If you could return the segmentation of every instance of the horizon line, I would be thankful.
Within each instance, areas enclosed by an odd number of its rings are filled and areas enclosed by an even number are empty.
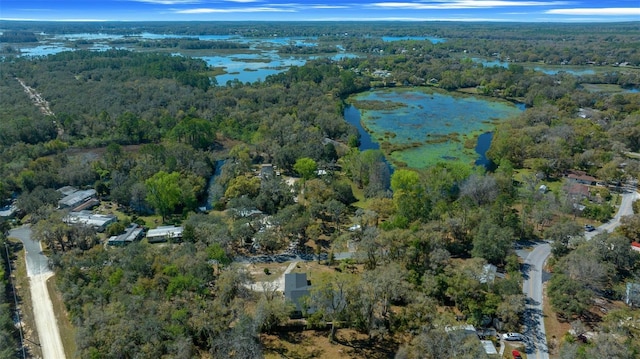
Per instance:
[[[608,22],[605,18],[594,22],[592,18],[587,21],[583,19],[555,20],[536,20],[524,21],[520,20],[492,19],[485,18],[481,19],[420,19],[398,18],[357,19],[353,20],[337,19],[318,19],[280,20],[267,20],[269,19],[255,20],[124,20],[102,19],[31,19],[9,18],[0,18],[0,21],[13,22],[46,22],[63,23],[67,22],[86,23],[109,22],[132,23],[192,23],[196,22],[207,23],[228,23],[239,22],[276,23],[315,22],[343,22],[347,23],[366,22],[442,22],[487,23],[505,23],[528,24],[581,24],[604,23],[640,23],[640,20],[616,20],[612,19]]]

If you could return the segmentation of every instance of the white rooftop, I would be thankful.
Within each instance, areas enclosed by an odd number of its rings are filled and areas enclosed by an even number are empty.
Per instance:
[[[177,238],[182,237],[183,227],[169,226],[161,226],[154,229],[150,229],[147,233],[146,237],[158,237]]]
[[[70,212],[66,218],[65,216],[64,222],[71,224],[83,224],[88,226],[97,227],[104,227],[107,225],[116,221],[116,217],[113,215],[95,214],[89,211],[82,211],[78,212]]]

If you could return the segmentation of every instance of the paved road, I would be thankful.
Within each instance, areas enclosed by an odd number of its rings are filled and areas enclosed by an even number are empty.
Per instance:
[[[549,359],[543,316],[543,282],[547,279],[549,275],[543,271],[544,265],[550,253],[551,248],[549,243],[544,242],[535,246],[532,252],[528,252],[520,250],[516,252],[524,259],[523,271],[524,276],[523,289],[526,299],[526,307],[524,317],[525,320],[526,352],[529,358],[544,359]],[[633,188],[625,191],[622,196],[622,200],[617,212],[613,219],[606,223],[598,227],[596,231],[586,232],[585,237],[590,239],[597,234],[605,231],[612,232],[620,223],[621,217],[633,214],[632,202],[640,198],[640,194]]]
[[[18,239],[23,243],[25,250],[27,273],[30,280],[30,289],[34,315],[42,352],[44,359],[64,359],[65,355],[59,331],[52,304],[46,284],[48,278],[54,275],[48,266],[48,259],[42,252],[40,242],[31,239],[31,230],[28,226],[23,226],[10,231],[10,236]]]
[[[524,259],[523,271],[524,273],[523,292],[526,298],[526,304],[524,316],[525,324],[525,329],[524,334],[527,339],[526,344],[526,351],[528,358],[545,359],[549,358],[543,315],[543,280],[546,274],[543,270],[544,264],[550,253],[551,248],[549,244],[545,242],[536,246]]]
[[[619,226],[621,217],[631,215],[633,215],[633,211],[632,204],[635,200],[640,200],[640,194],[634,189],[627,189],[622,195],[622,200],[617,212],[615,216],[609,221],[600,226],[594,231],[590,232],[586,232],[585,236],[587,240],[592,238],[596,235],[605,231],[612,232],[615,228]]]

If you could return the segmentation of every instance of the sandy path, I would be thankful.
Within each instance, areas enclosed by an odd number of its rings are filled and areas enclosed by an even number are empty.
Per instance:
[[[298,263],[299,262],[295,261],[290,263],[283,274],[273,281],[263,282],[258,282],[247,285],[248,288],[254,291],[258,292],[271,291],[275,290],[279,291],[284,292],[285,284],[285,275],[291,272],[295,268]]]
[[[53,276],[52,272],[35,275],[30,278],[30,288],[34,315],[38,332],[42,352],[44,359],[64,359],[65,355],[59,331],[52,304],[47,287],[47,279]]]

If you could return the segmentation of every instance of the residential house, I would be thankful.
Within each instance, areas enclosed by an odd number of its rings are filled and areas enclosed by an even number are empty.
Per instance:
[[[635,251],[640,252],[640,243],[635,241],[631,243],[631,249]]]
[[[117,236],[112,236],[107,240],[107,245],[114,246],[124,246],[133,242],[137,240],[141,239],[142,235],[143,235],[144,229],[137,224],[132,222],[125,230],[125,232]]]
[[[169,226],[161,226],[154,229],[150,229],[147,233],[146,238],[149,243],[154,243],[165,242],[169,240],[173,241],[177,241],[181,240],[183,231],[183,227]]]
[[[596,185],[597,181],[597,179],[596,178],[586,174],[586,172],[582,171],[570,171],[567,176],[567,177],[570,182],[577,183],[585,185]]]
[[[275,172],[274,168],[272,164],[262,164],[260,170],[259,177],[263,180],[265,180],[273,177]]]
[[[94,228],[95,229],[100,232],[105,230],[108,225],[117,221],[116,216],[112,215],[97,214],[89,211],[83,210],[85,211],[71,212],[62,220],[66,223],[73,225],[82,225]]]
[[[307,279],[306,273],[287,273],[285,276],[285,282],[284,295],[286,300],[292,302],[295,306],[295,311],[300,315],[305,307],[304,302],[304,298],[310,296],[310,291],[311,283]]]
[[[96,189],[80,190],[76,190],[72,187],[67,186],[62,188],[58,190],[65,196],[58,201],[58,208],[62,209],[65,208],[69,208],[75,211],[81,211],[88,208],[87,202],[93,202],[97,201],[96,196]]]
[[[572,183],[567,189],[567,194],[573,199],[577,201],[579,201],[585,198],[589,198],[590,196],[590,192],[589,187],[583,184],[576,183]]]
[[[628,305],[632,307],[640,307],[640,283],[630,282],[626,284],[626,289],[625,293],[624,302]]]
[[[477,340],[484,350],[486,354],[491,355],[497,355],[498,353],[496,349],[491,340],[480,340],[481,337],[485,337],[484,333],[478,332],[473,326],[469,324],[454,326],[445,326],[445,331],[450,339],[455,338],[458,343],[466,345],[470,345]],[[496,333],[492,331],[493,335]]]

